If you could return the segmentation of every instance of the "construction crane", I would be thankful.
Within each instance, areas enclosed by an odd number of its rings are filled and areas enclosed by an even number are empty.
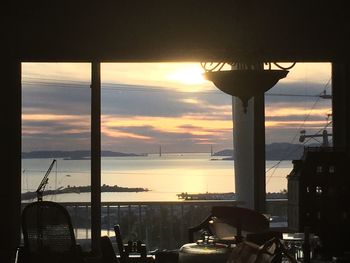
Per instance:
[[[36,191],[38,201],[42,201],[43,199],[43,195],[45,188],[48,183],[48,177],[53,167],[56,162],[56,158],[55,160],[54,158],[46,173],[39,185]]]

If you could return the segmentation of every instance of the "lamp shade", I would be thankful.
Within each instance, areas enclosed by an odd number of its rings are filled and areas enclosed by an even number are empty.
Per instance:
[[[230,95],[235,96],[240,98],[242,102],[245,110],[250,98],[264,93],[268,90],[272,88],[279,80],[287,76],[289,71],[285,70],[230,70],[228,71],[220,71],[206,72],[205,75],[206,79],[212,81],[218,89]]]

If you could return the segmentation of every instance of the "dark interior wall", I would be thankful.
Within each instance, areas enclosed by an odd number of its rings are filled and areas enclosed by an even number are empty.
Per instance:
[[[76,60],[89,61],[94,58],[104,61],[197,61],[230,60],[289,61],[327,61],[349,57],[350,32],[349,9],[342,1],[285,1],[275,0],[257,1],[235,0],[175,0],[171,1],[155,0],[140,1],[136,0],[105,0],[101,1],[87,0],[47,0],[21,1],[17,0],[19,8],[17,14],[19,25],[20,53],[23,60],[32,61],[78,61]]]
[[[1,93],[0,97],[1,127],[1,165],[0,202],[1,206],[0,219],[0,262],[13,262],[16,247],[19,245],[20,235],[20,207],[21,198],[20,194],[21,190],[21,64],[19,59],[18,48],[19,44],[17,39],[19,31],[14,8],[10,8],[2,11],[0,22],[3,30],[1,32],[1,53],[0,74],[1,78],[0,87]],[[13,2],[9,1],[3,6],[10,7]]]
[[[350,109],[348,105],[350,96],[350,63],[332,63],[332,89],[333,101],[332,105],[333,121],[333,142],[335,147],[339,148],[350,149]],[[347,150],[348,153],[350,157],[350,150]]]
[[[1,88],[2,92],[1,99],[1,140],[1,150],[2,154],[1,161],[1,179],[0,202],[1,206],[0,225],[0,262],[10,262],[14,255],[15,250],[19,243],[20,231],[20,205],[21,199],[20,195],[21,183],[21,82],[21,64],[14,59],[6,59],[2,58],[0,69],[1,75]]]
[[[0,197],[2,208],[0,219],[0,262],[9,262],[19,239],[20,213],[21,136],[21,112],[20,61],[90,61],[94,60],[122,62],[189,61],[234,61],[243,60],[266,61],[330,61],[345,62],[349,60],[350,32],[350,24],[349,7],[345,6],[346,1],[333,1],[305,0],[287,1],[274,0],[258,1],[236,0],[149,0],[145,1],[135,0],[51,0],[37,0],[27,1],[15,0],[6,2],[10,8],[3,11],[1,16],[2,36],[1,86],[2,92],[1,103],[2,152],[4,156],[1,160],[2,174]]]

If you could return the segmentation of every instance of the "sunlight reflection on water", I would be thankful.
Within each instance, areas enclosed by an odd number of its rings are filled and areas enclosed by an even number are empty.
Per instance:
[[[220,160],[212,161],[209,154],[205,153],[203,154],[175,154],[159,156],[157,155],[152,155],[140,157],[114,157],[102,158],[102,184],[123,186],[124,187],[138,187],[147,188],[151,190],[147,192],[131,193],[102,193],[102,201],[155,201],[159,200],[170,201],[177,201],[177,194],[183,192],[193,193],[214,192],[234,192],[234,162]],[[73,186],[90,185],[90,160],[69,160],[57,159],[57,170],[53,168],[49,177],[49,183],[46,189],[53,189],[61,187]],[[22,159],[22,192],[31,191],[35,191],[46,171],[52,159]],[[290,172],[292,168],[292,161],[283,161],[275,171],[270,171],[267,175],[267,192],[277,192],[288,187],[286,177]],[[71,193],[56,196],[51,198],[57,201],[90,201],[90,193]],[[266,168],[273,166],[278,161],[267,161]]]

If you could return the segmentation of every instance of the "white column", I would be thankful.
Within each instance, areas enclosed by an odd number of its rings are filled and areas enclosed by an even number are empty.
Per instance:
[[[255,200],[254,196],[254,98],[250,99],[248,103],[247,112],[245,113],[240,99],[236,97],[232,97],[233,133],[234,155],[235,185],[235,190],[238,201],[244,202],[243,206],[251,209],[255,209],[254,200]]]

